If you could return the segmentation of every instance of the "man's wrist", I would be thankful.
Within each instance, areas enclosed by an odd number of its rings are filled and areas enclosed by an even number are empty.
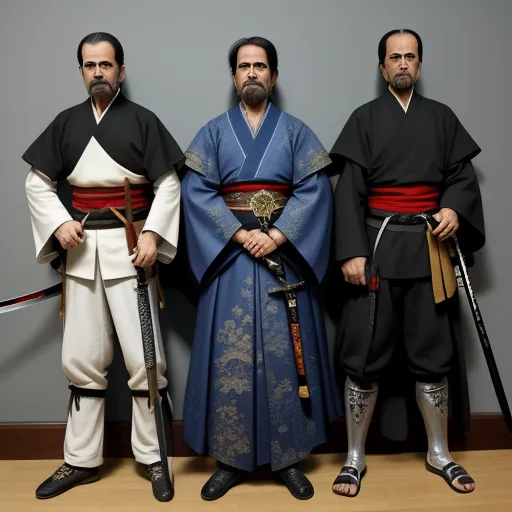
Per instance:
[[[269,237],[279,246],[286,242],[287,240],[286,236],[277,228],[273,227],[268,232]]]
[[[156,244],[160,239],[160,235],[157,233],[153,231],[147,230],[148,231],[143,231],[141,235],[143,235],[146,237],[152,239]]]

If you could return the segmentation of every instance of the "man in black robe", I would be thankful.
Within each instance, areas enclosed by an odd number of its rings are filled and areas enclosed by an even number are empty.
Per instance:
[[[166,391],[165,359],[158,321],[158,305],[156,283],[150,271],[157,258],[168,264],[176,254],[179,223],[180,185],[174,168],[183,160],[183,154],[170,134],[155,114],[123,97],[120,86],[125,74],[124,54],[121,44],[113,35],[99,32],[86,36],[79,45],[77,55],[81,74],[90,97],[85,101],[60,113],[24,154],[23,159],[32,167],[25,182],[38,263],[50,262],[64,251],[66,264],[62,266],[65,313],[62,358],[63,369],[70,383],[71,395],[64,448],[64,464],[37,488],[36,497],[42,499],[51,498],[81,484],[99,480],[98,468],[103,462],[104,400],[107,383],[107,373],[113,357],[114,330],[119,341],[130,378],[128,383],[133,395],[132,447],[136,460],[145,465],[152,483],[154,496],[160,501],[169,501],[173,494],[163,474],[153,411],[148,408],[148,384],[143,352],[135,279],[137,266],[147,269],[156,347],[158,385],[162,392]],[[135,248],[128,247],[125,232],[125,179],[129,180],[133,219],[138,235]],[[66,179],[72,185],[72,204],[68,211],[57,195],[57,181]],[[129,249],[134,249],[134,258],[130,257]]]
[[[464,469],[452,462],[447,445],[448,375],[453,367],[454,345],[449,313],[454,307],[455,278],[449,260],[447,245],[451,236],[456,233],[466,253],[478,250],[485,242],[482,207],[478,184],[471,161],[481,151],[448,106],[420,96],[414,89],[422,64],[422,41],[414,31],[394,29],[382,38],[378,49],[380,68],[389,88],[382,96],[356,109],[347,122],[333,148],[332,155],[338,166],[345,162],[335,191],[335,249],[348,289],[348,297],[342,316],[339,333],[341,366],[347,377],[345,384],[345,401],[349,447],[346,461],[332,488],[335,493],[353,498],[359,491],[361,478],[366,470],[364,445],[378,393],[378,382],[402,339],[410,370],[416,382],[416,398],[425,423],[428,439],[427,469],[443,477],[454,490],[467,494],[475,488],[474,482]],[[429,231],[421,213],[433,214],[440,226]]]

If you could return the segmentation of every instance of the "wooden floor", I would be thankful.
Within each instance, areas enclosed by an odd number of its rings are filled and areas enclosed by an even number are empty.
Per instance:
[[[312,500],[300,502],[291,497],[285,487],[270,476],[260,475],[253,481],[239,485],[217,502],[203,502],[199,495],[200,489],[215,467],[214,462],[206,458],[178,458],[174,460],[176,495],[172,502],[163,504],[155,501],[151,493],[150,484],[132,459],[108,460],[103,467],[102,478],[99,482],[78,487],[58,497],[45,501],[35,500],[34,488],[58,467],[61,461],[0,461],[0,512],[50,511],[55,512],[115,512],[177,510],[185,512],[206,511],[212,512],[257,511],[301,512],[305,510],[327,512],[351,511],[478,512],[512,512],[512,450],[497,451],[463,452],[455,455],[458,462],[466,467],[477,482],[477,488],[471,495],[461,495],[452,491],[440,477],[426,472],[421,454],[387,455],[368,456],[368,472],[364,479],[360,495],[354,499],[340,497],[331,493],[331,484],[342,462],[342,454],[313,455],[302,465],[315,487],[315,495]]]

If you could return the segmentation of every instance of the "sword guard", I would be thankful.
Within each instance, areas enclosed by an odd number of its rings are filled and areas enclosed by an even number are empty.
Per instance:
[[[305,281],[301,281],[297,283],[288,284],[280,288],[275,288],[268,290],[268,294],[285,293],[297,290],[301,288],[305,285]]]

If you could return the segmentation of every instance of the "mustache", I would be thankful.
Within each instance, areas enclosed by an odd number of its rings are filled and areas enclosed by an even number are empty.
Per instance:
[[[250,86],[253,85],[258,86],[264,88],[263,84],[261,82],[254,80],[249,80],[244,83],[244,87]]]
[[[96,85],[107,85],[110,87],[111,87],[110,83],[108,81],[104,80],[95,80],[90,83],[90,87],[92,87]]]

